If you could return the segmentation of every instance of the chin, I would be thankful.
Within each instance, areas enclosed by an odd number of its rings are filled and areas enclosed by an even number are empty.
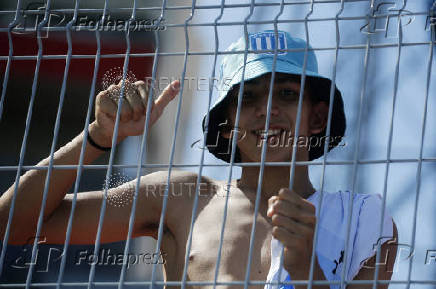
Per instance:
[[[292,150],[279,149],[275,148],[271,148],[267,147],[265,162],[290,162],[292,159]],[[260,147],[257,151],[252,153],[249,157],[252,163],[253,162],[261,162],[262,150]]]
[[[269,153],[267,150],[266,161],[269,162],[290,162],[292,159],[292,152],[280,153],[282,154],[278,153],[274,154],[275,153]]]

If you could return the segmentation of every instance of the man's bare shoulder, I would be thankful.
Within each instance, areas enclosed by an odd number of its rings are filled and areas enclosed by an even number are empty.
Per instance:
[[[194,207],[195,196],[198,195],[197,212],[201,212],[215,195],[218,187],[213,179],[205,176],[198,177],[198,173],[179,170],[172,170],[169,178],[168,171],[157,171],[142,177],[140,181],[140,191],[141,189],[140,199],[142,203],[147,203],[156,209],[157,215],[161,215],[163,202],[166,196],[168,201],[166,206],[165,217],[165,225],[175,238],[177,242],[185,243],[187,237],[186,232],[189,232],[190,218],[185,217],[191,215]],[[143,226],[148,229],[150,226]],[[153,224],[158,224],[158,221]]]

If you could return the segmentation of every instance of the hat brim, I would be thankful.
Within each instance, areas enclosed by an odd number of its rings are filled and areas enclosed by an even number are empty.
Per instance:
[[[242,75],[244,72],[244,81],[248,81],[273,71],[273,58],[266,56],[263,58],[258,58],[254,60],[247,62],[245,66],[245,72],[242,65],[231,78],[231,80],[229,81],[224,80],[224,85],[220,88],[219,95],[219,99],[217,103],[224,98],[227,93],[234,85],[239,84],[242,80]],[[308,76],[318,77],[322,77],[318,73],[308,70],[304,70],[300,67],[291,62],[278,58],[277,58],[276,62],[275,71],[277,72],[298,75],[303,75],[303,73]]]

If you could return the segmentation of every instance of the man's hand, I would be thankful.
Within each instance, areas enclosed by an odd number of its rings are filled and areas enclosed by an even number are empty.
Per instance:
[[[308,201],[302,198],[294,192],[286,188],[281,188],[277,196],[272,196],[268,201],[268,207],[267,216],[271,218],[273,227],[272,231],[272,235],[284,245],[284,268],[290,273],[292,280],[303,280],[309,277],[313,240],[316,222],[316,210],[314,205]],[[316,280],[317,272],[320,273],[320,268],[315,257],[315,268],[314,280]],[[318,277],[325,279],[323,275]]]
[[[146,115],[148,99],[148,89],[146,85],[143,81],[139,81],[132,83],[125,81],[124,97],[122,102],[117,142],[121,141],[128,136],[134,136],[142,134],[145,126]],[[101,146],[106,147],[111,146],[121,87],[121,82],[116,85],[112,85],[106,90],[100,92],[96,98],[96,104],[95,115],[96,121],[91,126],[90,133],[95,142]],[[150,126],[154,124],[161,115],[164,109],[168,104],[178,94],[180,86],[180,82],[176,80],[169,84],[156,100],[152,103],[150,119]]]

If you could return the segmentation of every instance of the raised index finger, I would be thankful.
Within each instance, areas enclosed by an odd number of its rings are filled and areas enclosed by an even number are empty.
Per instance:
[[[155,102],[155,108],[158,112],[159,115],[168,104],[178,93],[180,88],[180,82],[179,80],[175,80],[167,86],[164,90],[159,96]]]

